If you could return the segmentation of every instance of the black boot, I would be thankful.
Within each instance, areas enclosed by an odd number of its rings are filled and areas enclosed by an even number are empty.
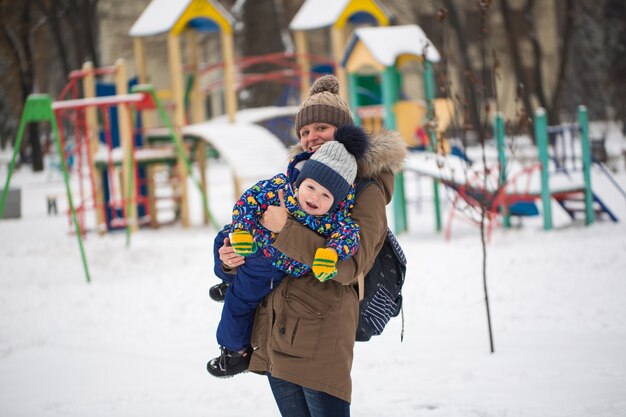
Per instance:
[[[219,284],[214,285],[210,288],[209,293],[211,299],[217,302],[223,302],[225,297],[226,292],[229,286],[230,285],[226,282],[222,282]]]
[[[231,377],[237,374],[247,371],[250,361],[252,353],[252,348],[247,348],[239,352],[231,351],[221,346],[221,355],[210,360],[207,364],[207,369],[210,374],[216,377],[222,378],[225,377]]]

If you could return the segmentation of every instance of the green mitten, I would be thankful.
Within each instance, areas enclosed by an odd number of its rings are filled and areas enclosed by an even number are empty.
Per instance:
[[[316,251],[312,269],[315,276],[320,282],[324,282],[335,277],[337,273],[336,264],[338,257],[337,252],[331,248],[320,248]]]
[[[230,236],[230,242],[236,254],[243,256],[247,256],[255,253],[257,249],[257,245],[254,241],[253,236],[248,232],[244,230],[235,230]]]

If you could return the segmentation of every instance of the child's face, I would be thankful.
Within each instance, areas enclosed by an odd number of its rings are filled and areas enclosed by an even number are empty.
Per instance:
[[[324,143],[334,139],[333,135],[337,128],[333,125],[327,123],[316,122],[303,126],[300,130],[300,143],[303,148],[308,151],[315,151]]]
[[[334,197],[330,191],[317,182],[309,178],[303,180],[298,189],[297,196],[298,202],[300,206],[307,214],[317,216],[326,214],[331,208],[334,202]]]

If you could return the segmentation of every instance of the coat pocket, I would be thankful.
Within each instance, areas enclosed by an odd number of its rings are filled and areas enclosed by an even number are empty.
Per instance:
[[[332,306],[324,301],[309,295],[306,300],[289,293],[285,297],[285,302],[283,310],[279,315],[272,329],[273,348],[278,352],[302,358],[313,358],[315,352],[317,347],[320,332],[324,324],[325,319],[332,307]]]
[[[255,315],[251,336],[251,345],[253,348],[257,348],[261,346],[267,339],[267,331],[268,327],[269,315],[267,303],[266,298],[259,305],[256,310]]]

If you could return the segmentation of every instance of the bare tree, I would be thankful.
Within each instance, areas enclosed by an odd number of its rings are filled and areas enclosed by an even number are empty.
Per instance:
[[[246,57],[286,51],[282,36],[288,23],[279,18],[276,1],[267,1],[246,1],[241,11],[242,31],[241,47],[242,55]],[[245,96],[241,97],[242,107],[254,107],[275,105],[285,86],[278,83],[262,82],[248,86]],[[258,63],[245,68],[243,73],[265,73],[279,68],[274,65],[266,63]],[[268,24],[268,22],[275,22],[275,24]]]
[[[559,43],[558,51],[559,63],[554,69],[557,81],[554,85],[553,90],[549,91],[544,81],[550,74],[544,74],[542,65],[544,53],[539,37],[540,28],[537,27],[534,16],[536,4],[535,0],[526,0],[523,8],[524,24],[515,24],[509,2],[511,0],[499,0],[500,8],[504,22],[505,31],[510,50],[510,55],[518,85],[522,85],[522,99],[525,108],[529,111],[533,110],[531,103],[531,95],[535,96],[540,106],[546,109],[548,114],[548,119],[556,123],[560,122],[560,96],[565,84],[565,70],[568,65],[572,39],[574,15],[574,0],[556,0],[555,4],[558,9],[556,13],[557,19],[554,23],[554,27],[557,28]],[[523,66],[519,43],[525,40],[529,40],[532,50],[532,64],[530,73],[526,73],[526,68]]]
[[[0,0],[0,57],[9,64],[0,70],[4,74],[0,79],[0,86],[4,92],[0,98],[0,110],[8,112],[9,117],[0,118],[0,129],[5,137],[15,136],[15,128],[22,112],[22,106],[30,94],[41,91],[42,86],[46,86],[46,92],[54,95],[63,88],[70,70],[79,68],[82,62],[87,59],[98,62],[97,34],[98,30],[96,9],[98,0],[25,0],[16,3],[5,0]],[[28,131],[29,140],[23,142],[23,148],[20,153],[22,163],[31,158],[35,172],[43,169],[43,157],[37,124],[31,124]]]
[[[450,23],[455,33],[459,48],[459,52],[462,58],[464,77],[467,81],[463,84],[468,90],[465,99],[461,104],[468,110],[469,118],[465,120],[464,126],[476,131],[481,135],[480,124],[481,126],[477,97],[477,93],[475,83],[475,71],[469,56],[469,48],[466,39],[466,29],[460,18],[460,13],[454,0],[442,0],[449,14]],[[481,136],[479,140],[485,140]]]
[[[10,5],[5,2],[1,3],[2,29],[2,39],[5,45],[3,50],[7,52],[9,60],[16,69],[16,80],[19,86],[20,109],[22,104],[31,93],[35,91],[34,56],[31,41],[31,31],[35,24],[35,17],[31,1],[26,0],[17,5]],[[30,124],[29,129],[29,143],[34,171],[43,171],[43,161],[41,145],[39,138],[39,130],[37,124]],[[23,162],[28,158],[24,148],[20,152],[20,161]]]

